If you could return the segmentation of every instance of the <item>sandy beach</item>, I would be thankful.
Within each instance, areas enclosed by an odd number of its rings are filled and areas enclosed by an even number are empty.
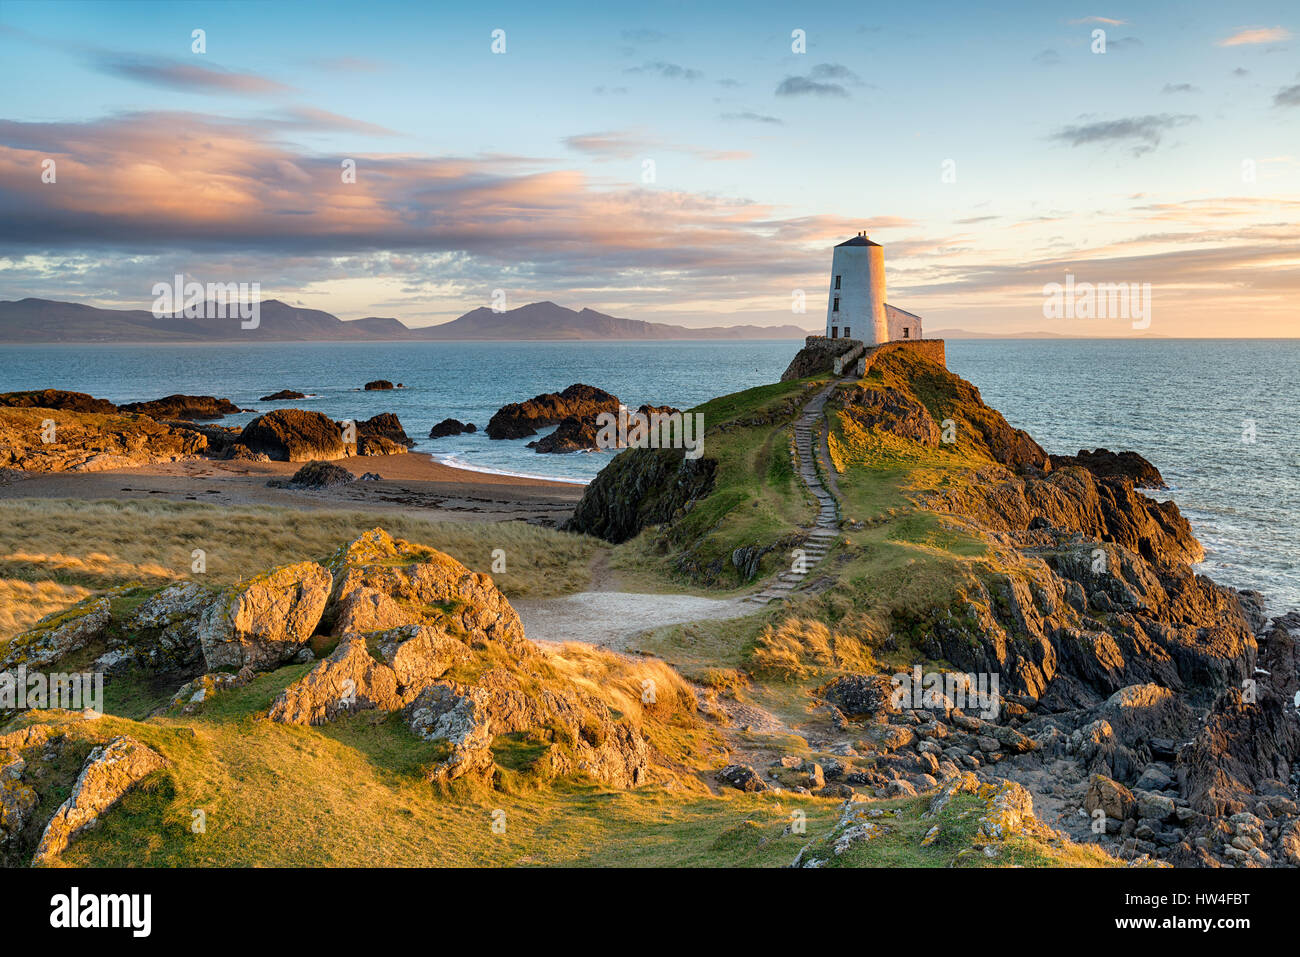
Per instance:
[[[0,483],[0,498],[73,498],[82,500],[159,498],[222,505],[271,505],[309,510],[338,509],[401,513],[433,520],[490,521],[521,520],[539,524],[557,524],[569,516],[585,488],[578,484],[458,469],[435,462],[425,453],[410,453],[403,455],[361,457],[336,462],[358,476],[369,471],[382,478],[326,490],[296,490],[268,487],[268,480],[289,478],[303,463],[274,462],[264,463],[195,459],[98,472],[7,473]]]

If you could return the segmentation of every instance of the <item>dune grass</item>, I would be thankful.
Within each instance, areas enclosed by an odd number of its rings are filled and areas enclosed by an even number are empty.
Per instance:
[[[191,577],[220,584],[252,577],[278,564],[325,557],[340,545],[379,523],[395,536],[442,550],[474,570],[489,573],[508,598],[533,598],[574,593],[588,585],[590,561],[602,544],[593,539],[517,522],[484,523],[432,522],[400,516],[343,511],[307,511],[265,506],[229,507],[161,501],[82,501],[66,499],[15,499],[0,502],[0,618],[0,638],[12,636],[42,617],[94,591],[132,582],[155,584]],[[202,550],[206,571],[194,572],[195,550]],[[494,550],[504,552],[505,571],[494,570]]]

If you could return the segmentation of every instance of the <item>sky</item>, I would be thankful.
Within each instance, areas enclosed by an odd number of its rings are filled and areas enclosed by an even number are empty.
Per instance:
[[[1003,3],[988,11],[968,3],[572,3],[94,2],[2,0],[0,13],[0,300],[32,296],[147,309],[153,285],[180,273],[200,282],[259,282],[262,295],[352,318],[393,315],[412,326],[447,321],[504,293],[508,308],[543,299],[636,319],[692,325],[824,325],[832,246],[864,230],[885,248],[889,302],[925,317],[927,331],[1237,337],[1300,335],[1300,8],[1285,2]],[[1045,283],[1149,283],[1152,320],[1059,318],[1045,310]]]

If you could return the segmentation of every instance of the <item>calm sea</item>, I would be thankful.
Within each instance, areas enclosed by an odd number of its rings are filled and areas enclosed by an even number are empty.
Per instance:
[[[1159,467],[1209,555],[1202,570],[1223,583],[1261,589],[1275,612],[1300,607],[1300,564],[1296,548],[1300,519],[1300,449],[1296,437],[1295,398],[1300,392],[1300,341],[1122,340],[981,340],[948,342],[949,367],[981,388],[983,398],[1054,453],[1102,446],[1139,451]],[[87,392],[119,403],[178,393],[226,396],[245,408],[267,409],[258,397],[287,387],[313,396],[290,405],[319,410],[335,418],[362,419],[386,410],[396,413],[421,450],[463,467],[585,481],[607,463],[609,454],[539,455],[520,441],[492,441],[479,434],[436,440],[424,439],[431,426],[447,416],[473,422],[481,428],[499,406],[581,381],[614,392],[631,407],[647,402],[685,408],[721,394],[776,380],[798,346],[796,342],[731,343],[325,343],[142,347],[110,345],[0,347],[0,391],[51,387]],[[378,377],[405,384],[403,390],[365,393],[360,386]],[[252,415],[230,416],[226,424],[244,424]]]

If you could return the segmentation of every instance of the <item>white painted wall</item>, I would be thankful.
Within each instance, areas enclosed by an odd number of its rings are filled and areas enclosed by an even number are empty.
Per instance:
[[[890,331],[885,309],[885,280],[883,248],[878,245],[834,246],[825,335],[846,338],[845,327],[850,330],[847,337],[858,339],[873,346],[890,340]],[[840,289],[835,288],[837,275],[840,279]],[[837,297],[839,301],[838,312],[835,307]]]

